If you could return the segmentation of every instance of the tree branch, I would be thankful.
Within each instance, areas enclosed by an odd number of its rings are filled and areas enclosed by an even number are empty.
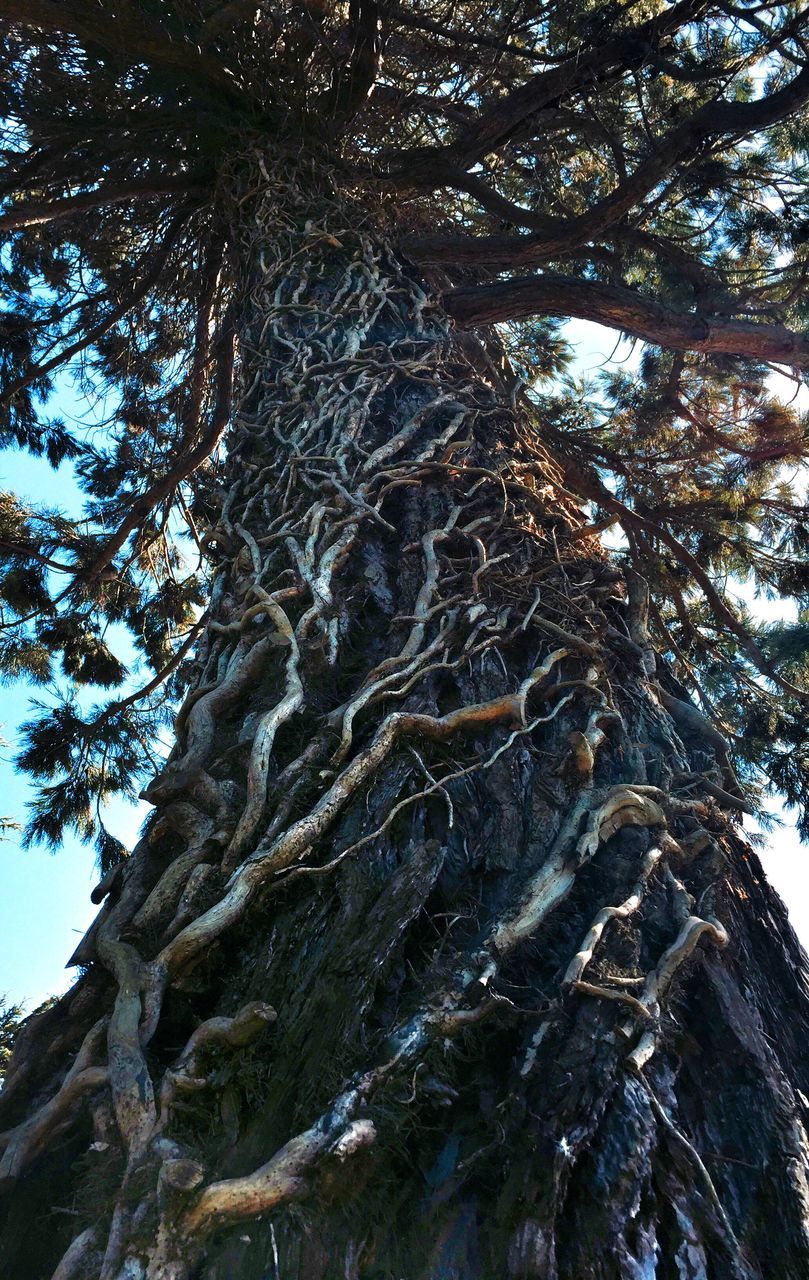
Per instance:
[[[232,0],[217,7],[205,21],[200,34],[200,44],[202,48],[207,48],[214,41],[223,37],[231,32],[240,24],[254,18],[256,12],[260,6],[260,0]]]
[[[353,45],[350,56],[346,62],[335,69],[331,86],[320,105],[325,116],[335,122],[344,124],[351,120],[369,96],[379,68],[381,49],[380,7],[375,0],[350,0],[349,11],[349,29],[353,37]]]
[[[129,513],[106,543],[84,576],[93,578],[107,566],[129,537],[158,503],[168,496],[177,485],[194,471],[215,449],[227,424],[231,403],[235,349],[235,332],[232,317],[227,317],[218,344],[218,366],[215,402],[208,427],[194,448],[180,455],[172,468],[143,495],[134,501]]]
[[[488,212],[516,225],[536,231],[532,237],[493,236],[483,237],[444,236],[412,238],[404,247],[417,260],[465,262],[507,268],[564,254],[598,236],[619,221],[656,187],[685,156],[692,155],[702,140],[723,135],[744,136],[775,124],[809,101],[809,66],[781,89],[752,103],[710,102],[658,140],[651,154],[608,195],[582,214],[566,219],[548,218],[501,195],[478,176],[464,172],[465,164],[444,165],[439,185],[452,187],[467,192]]]
[[[371,105],[379,104],[399,118],[420,112],[428,115],[434,114],[459,123],[464,123],[474,116],[474,109],[466,104],[453,102],[452,98],[410,90],[395,88],[391,85],[377,84],[372,88]]]
[[[182,643],[166,664],[146,685],[124,698],[114,702],[102,713],[102,718],[107,719],[111,714],[115,714],[148,696],[164,682],[176,669],[193,646],[209,617],[207,609],[200,616],[189,630]]]
[[[399,162],[395,173],[401,190],[428,190],[444,184],[447,164],[468,169],[488,153],[502,147],[526,119],[560,98],[610,75],[620,74],[642,65],[660,38],[693,19],[704,6],[702,0],[683,0],[669,10],[634,28],[622,32],[612,40],[586,52],[579,51],[559,66],[539,73],[480,113],[455,142],[446,147],[426,149],[415,153],[399,152],[394,158]]]
[[[405,237],[401,243],[402,251],[412,260],[421,263],[468,265],[502,271],[535,265],[547,259],[576,257],[588,238],[579,236],[580,226],[577,219],[555,220],[544,218],[542,230],[530,235],[508,233],[484,235],[441,234]],[[672,239],[623,224],[617,227],[602,226],[591,238],[591,242],[607,232],[606,239],[610,242],[639,248],[667,260],[698,289],[724,289],[724,282],[711,277],[711,267],[689,254]],[[594,260],[599,256],[599,249],[584,250],[584,256]]]
[[[121,186],[104,186],[59,200],[22,203],[10,206],[0,217],[0,231],[15,230],[61,220],[91,209],[153,198],[168,194],[202,194],[201,189],[192,186],[188,177],[159,177],[144,182]]]
[[[492,284],[451,290],[444,294],[444,305],[460,326],[469,327],[540,315],[550,315],[585,319],[617,329],[655,345],[671,349],[733,355],[809,369],[809,338],[779,324],[763,325],[749,321],[675,311],[624,286],[608,284],[548,273],[543,275],[511,279]]]
[[[189,215],[187,211],[172,219],[162,244],[153,259],[150,269],[123,302],[114,307],[97,325],[90,329],[80,330],[81,336],[41,364],[35,366],[11,382],[0,394],[0,406],[7,404],[22,390],[46,376],[55,369],[90,347],[100,339],[137,305],[157,283],[165,268],[181,228]]]
[[[237,87],[231,74],[218,59],[204,55],[193,45],[183,40],[174,40],[168,31],[159,25],[147,23],[142,10],[126,15],[126,5],[116,5],[116,11],[107,6],[92,9],[85,3],[78,7],[49,0],[0,0],[0,20],[38,28],[45,32],[61,32],[77,37],[86,45],[104,48],[129,63],[143,60],[153,65],[167,67],[194,81],[200,77],[232,96],[237,92]]]

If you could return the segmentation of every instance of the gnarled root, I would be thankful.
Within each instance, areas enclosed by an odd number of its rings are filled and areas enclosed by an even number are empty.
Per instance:
[[[193,1033],[174,1067],[165,1072],[160,1091],[160,1116],[156,1129],[161,1131],[169,1120],[172,1105],[178,1093],[203,1087],[209,1082],[200,1075],[202,1059],[210,1048],[224,1045],[236,1048],[245,1047],[269,1025],[276,1020],[276,1011],[265,1002],[253,1002],[243,1007],[234,1017],[216,1017],[203,1022]]]
[[[93,1064],[99,1053],[107,1020],[98,1021],[85,1038],[75,1060],[56,1094],[33,1115],[16,1128],[0,1136],[0,1146],[5,1147],[0,1164],[0,1184],[18,1178],[29,1164],[43,1151],[56,1132],[72,1120],[79,1105],[86,1097],[107,1084],[109,1076],[107,1067]]]
[[[653,1014],[658,1014],[664,996],[680,966],[690,957],[703,935],[720,948],[727,946],[729,939],[725,928],[715,919],[703,919],[697,916],[689,916],[684,923],[675,941],[664,953],[653,971],[648,975],[639,1001]],[[628,1063],[634,1068],[641,1070],[654,1054],[659,1032],[655,1027],[643,1032],[637,1044],[628,1056]]]

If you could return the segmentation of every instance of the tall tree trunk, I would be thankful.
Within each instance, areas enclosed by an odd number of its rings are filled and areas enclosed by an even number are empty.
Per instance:
[[[210,614],[170,761],[148,790],[156,812],[76,957],[87,969],[72,992],[25,1030],[3,1095],[4,1273],[32,1280],[224,1280],[586,1278],[805,1277],[809,1270],[807,997],[801,951],[737,824],[743,802],[721,741],[648,646],[645,587],[606,558],[509,371],[488,346],[455,333],[412,270],[386,244],[381,225],[281,173],[264,174],[261,191],[238,206],[248,280],[240,330],[243,396],[231,433],[223,493],[210,495],[208,544],[217,562]]]

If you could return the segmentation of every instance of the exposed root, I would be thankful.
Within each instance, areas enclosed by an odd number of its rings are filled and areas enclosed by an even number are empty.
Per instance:
[[[262,819],[267,797],[267,782],[272,751],[278,728],[293,716],[304,704],[304,692],[299,672],[300,652],[296,635],[288,618],[282,607],[262,591],[262,604],[280,636],[290,648],[286,666],[286,689],[279,703],[262,717],[256,730],[249,761],[247,779],[247,801],[231,841],[224,856],[224,867],[231,868],[236,864]]]
[[[579,984],[585,970],[592,959],[596,948],[607,925],[614,920],[625,920],[636,911],[643,899],[650,879],[663,854],[661,848],[652,848],[644,857],[639,877],[630,895],[624,902],[617,906],[603,908],[597,914],[576,955],[570,963],[562,981],[563,987]]]
[[[568,984],[581,993],[610,1001],[622,1003],[626,1005],[641,1018],[649,1018],[653,1015],[637,998],[626,992],[601,986],[577,979]]]
[[[586,793],[579,801],[556,841],[546,861],[531,883],[518,912],[507,921],[498,925],[490,935],[487,945],[496,954],[505,954],[536,930],[560,901],[570,892],[579,868],[593,857],[600,845],[625,825],[664,826],[666,822],[665,814],[655,800],[628,786],[619,786],[612,789],[598,802],[595,793]],[[586,815],[588,820],[584,833],[579,835],[580,826]]]
[[[93,1064],[100,1051],[107,1020],[102,1019],[94,1025],[85,1038],[74,1061],[57,1093],[35,1113],[16,1128],[0,1136],[0,1148],[4,1149],[0,1164],[0,1185],[18,1178],[29,1164],[42,1152],[61,1127],[72,1120],[80,1102],[108,1083],[109,1075],[107,1067]]]
[[[200,1075],[202,1060],[207,1050],[216,1046],[226,1045],[235,1048],[245,1047],[268,1025],[276,1020],[276,1011],[264,1002],[253,1002],[243,1007],[234,1017],[216,1017],[203,1022],[193,1033],[173,1068],[165,1072],[160,1090],[160,1117],[155,1130],[162,1130],[168,1122],[172,1105],[178,1093],[203,1087],[209,1082]]]
[[[91,1226],[79,1234],[73,1241],[63,1256],[53,1275],[52,1280],[81,1280],[90,1273],[91,1268],[97,1267],[101,1260],[101,1254],[98,1248],[99,1230],[97,1226]]]
[[[334,869],[363,848],[379,839],[404,810],[438,792],[446,795],[446,787],[451,783],[470,775],[490,769],[519,737],[531,733],[542,725],[551,722],[572,699],[572,693],[561,697],[548,716],[537,717],[523,727],[513,731],[508,737],[490,756],[467,767],[444,775],[438,780],[430,779],[431,785],[406,797],[394,805],[380,826],[346,848],[335,858],[326,864],[293,868],[284,877],[284,883],[298,876],[318,876],[330,874]]]
[[[298,861],[327,830],[351,798],[375,774],[403,737],[420,737],[437,742],[444,741],[459,732],[517,722],[523,725],[528,692],[548,674],[539,666],[521,686],[516,694],[461,708],[442,717],[395,711],[386,717],[370,744],[353,759],[306,816],[295,823],[266,850],[259,849],[232,877],[224,897],[179,934],[160,954],[157,963],[169,973],[176,973],[243,915],[250,901],[271,876]]]
[[[678,969],[691,955],[702,937],[706,935],[719,949],[727,946],[729,940],[725,928],[717,920],[688,916],[675,941],[663,954],[656,967],[647,977],[639,1000],[651,1014],[658,1018],[662,1001]],[[634,1049],[629,1053],[627,1061],[634,1069],[641,1070],[655,1053],[659,1032],[655,1027],[644,1032]]]

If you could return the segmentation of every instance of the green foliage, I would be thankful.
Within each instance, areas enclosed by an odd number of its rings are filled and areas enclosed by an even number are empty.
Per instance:
[[[84,843],[95,841],[101,873],[126,855],[122,845],[106,831],[99,817],[99,805],[114,795],[123,795],[133,801],[154,763],[149,746],[160,726],[160,716],[136,704],[126,705],[114,702],[105,707],[93,707],[86,716],[81,715],[75,702],[64,701],[52,707],[36,702],[32,704],[37,714],[20,727],[21,748],[15,760],[16,766],[41,782],[22,839],[26,846],[38,841],[55,850],[59,845],[65,829],[73,829]]]
[[[11,636],[0,640],[0,679],[5,684],[24,678],[35,684],[47,684],[51,678],[51,660],[49,651],[43,644],[20,637]]]
[[[126,668],[115,657],[99,636],[84,628],[75,616],[63,615],[44,625],[39,629],[39,640],[50,650],[61,650],[63,673],[74,680],[76,684],[95,684],[107,687],[120,684],[126,675]]]
[[[0,1001],[0,1083],[3,1080],[13,1051],[15,1037],[19,1029],[23,1014],[22,1006],[16,1005],[7,1005],[4,1001]]]
[[[567,456],[591,478],[595,520],[616,512],[625,542],[624,556],[650,583],[652,598],[651,632],[674,670],[727,737],[738,771],[755,795],[763,786],[779,791],[798,811],[799,831],[809,837],[809,769],[806,762],[807,705],[781,682],[809,689],[808,633],[805,610],[809,601],[806,477],[808,420],[794,401],[780,401],[768,384],[768,368],[740,358],[715,358],[646,347],[637,373],[614,367],[603,371],[589,388],[571,377],[537,398],[544,420],[550,419]],[[784,611],[798,610],[798,623],[762,623],[756,614],[771,601]],[[763,657],[763,666],[728,621],[731,616]],[[703,570],[713,594],[709,600],[689,557]],[[757,598],[753,608],[741,604],[740,592]]]
[[[790,671],[794,678],[809,671],[809,615],[805,615],[793,623],[777,623],[770,626],[763,637],[763,647],[772,660]]]

